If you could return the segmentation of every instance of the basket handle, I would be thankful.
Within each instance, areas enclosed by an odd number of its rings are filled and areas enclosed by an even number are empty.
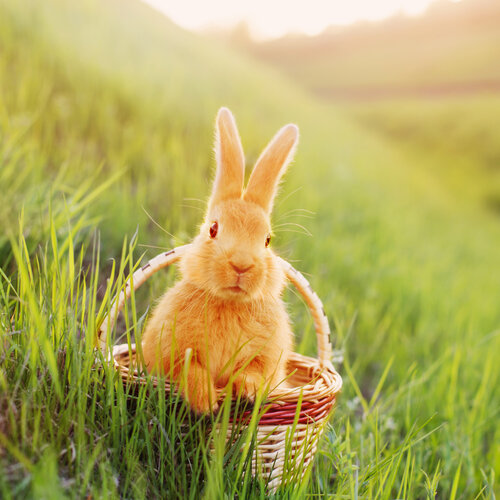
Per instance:
[[[187,244],[159,254],[135,272],[132,277],[127,283],[125,288],[114,300],[109,314],[104,318],[97,331],[97,343],[102,352],[106,355],[107,338],[114,326],[117,318],[125,303],[131,297],[132,289],[136,290],[149,278],[158,271],[180,260],[191,245]],[[329,338],[330,332],[328,320],[321,301],[305,277],[284,259],[277,257],[278,263],[282,268],[288,280],[292,282],[303,297],[312,315],[316,332],[318,347],[318,357],[321,366],[334,368],[331,363],[332,349]]]

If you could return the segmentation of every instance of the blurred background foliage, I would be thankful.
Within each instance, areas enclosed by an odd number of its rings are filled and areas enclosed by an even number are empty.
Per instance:
[[[288,173],[273,215],[276,250],[309,276],[332,320],[334,343],[346,385],[332,427],[330,444],[313,475],[314,491],[352,491],[352,470],[360,471],[359,493],[371,497],[384,490],[384,481],[369,469],[398,449],[415,428],[432,418],[424,432],[436,431],[416,445],[408,457],[414,481],[409,487],[405,463],[390,463],[394,478],[387,494],[395,496],[406,484],[408,498],[432,496],[434,484],[441,498],[449,498],[457,484],[462,498],[493,498],[500,467],[499,441],[500,371],[497,360],[500,349],[500,127],[500,5],[494,0],[465,0],[460,3],[438,2],[420,19],[396,17],[383,22],[329,30],[315,37],[291,36],[268,42],[254,42],[243,27],[228,33],[193,34],[182,29],[146,5],[134,0],[79,1],[0,0],[0,265],[6,275],[17,275],[11,243],[18,238],[19,216],[30,256],[47,243],[53,227],[62,241],[70,231],[77,245],[89,248],[99,233],[103,268],[121,252],[123,239],[138,234],[139,252],[148,255],[190,240],[202,218],[213,172],[213,123],[217,109],[224,104],[234,111],[250,167],[274,132],[286,122],[296,122],[302,131],[298,154]],[[311,321],[298,300],[289,294],[299,350],[312,354],[315,348]],[[141,306],[155,299],[165,283],[157,279]],[[9,309],[4,309],[2,326],[8,331]],[[40,449],[29,449],[34,462],[41,457]],[[352,428],[348,441],[343,441],[347,428]],[[0,453],[0,461],[14,460]]]

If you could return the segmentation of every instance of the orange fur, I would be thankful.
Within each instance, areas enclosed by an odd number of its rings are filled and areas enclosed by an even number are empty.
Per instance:
[[[293,124],[289,124],[281,129],[275,136],[261,155],[258,160],[248,182],[247,188],[244,194],[244,199],[259,204],[270,214],[273,202],[280,179],[293,156],[298,138],[298,127]]]
[[[244,166],[241,145],[234,120],[229,110],[222,108],[217,115],[217,172],[206,218],[197,237],[181,261],[182,279],[162,297],[146,326],[142,346],[146,367],[151,372],[162,372],[171,376],[178,385],[194,410],[200,413],[206,413],[217,408],[216,390],[232,383],[233,391],[253,400],[257,392],[275,387],[284,379],[287,358],[292,348],[292,334],[287,314],[280,296],[285,284],[284,272],[277,264],[275,254],[264,244],[270,229],[269,214],[278,183],[297,141],[297,128],[291,124],[277,134],[257,163],[250,180],[247,192],[243,195]],[[210,237],[210,228],[215,220],[219,224],[216,238]]]

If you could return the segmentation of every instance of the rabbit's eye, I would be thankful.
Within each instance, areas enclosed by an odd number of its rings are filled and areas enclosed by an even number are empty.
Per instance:
[[[209,232],[210,236],[212,239],[216,237],[218,230],[218,222],[216,221],[214,221],[211,226]]]
[[[265,245],[267,248],[269,245],[271,240],[271,236],[269,233],[266,238]]]

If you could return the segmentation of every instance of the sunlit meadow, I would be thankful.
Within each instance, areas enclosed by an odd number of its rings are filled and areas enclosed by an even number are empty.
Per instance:
[[[225,104],[236,114],[249,166],[278,127],[292,121],[301,129],[299,151],[283,183],[274,214],[275,250],[306,275],[323,301],[331,323],[336,365],[345,385],[313,466],[302,485],[291,484],[275,492],[277,498],[496,498],[499,472],[500,346],[500,239],[498,179],[498,137],[492,130],[499,97],[483,96],[431,104],[408,98],[404,104],[345,102],[328,99],[269,60],[180,29],[150,7],[131,0],[69,2],[63,1],[0,0],[0,383],[0,497],[5,498],[266,498],[266,484],[244,473],[250,454],[240,453],[242,442],[227,447],[208,421],[191,418],[183,402],[147,385],[136,393],[123,386],[112,368],[94,349],[96,325],[110,307],[110,299],[138,263],[176,245],[188,242],[201,222],[213,172],[213,123],[218,108]],[[122,325],[125,339],[139,333],[149,307],[176,275],[165,271],[138,291]],[[316,347],[312,322],[301,301],[287,292],[298,351],[314,356]],[[227,427],[227,408],[215,418]],[[242,438],[250,451],[254,443],[249,432]],[[469,125],[455,126],[459,116]],[[442,141],[435,138],[452,128]]]

